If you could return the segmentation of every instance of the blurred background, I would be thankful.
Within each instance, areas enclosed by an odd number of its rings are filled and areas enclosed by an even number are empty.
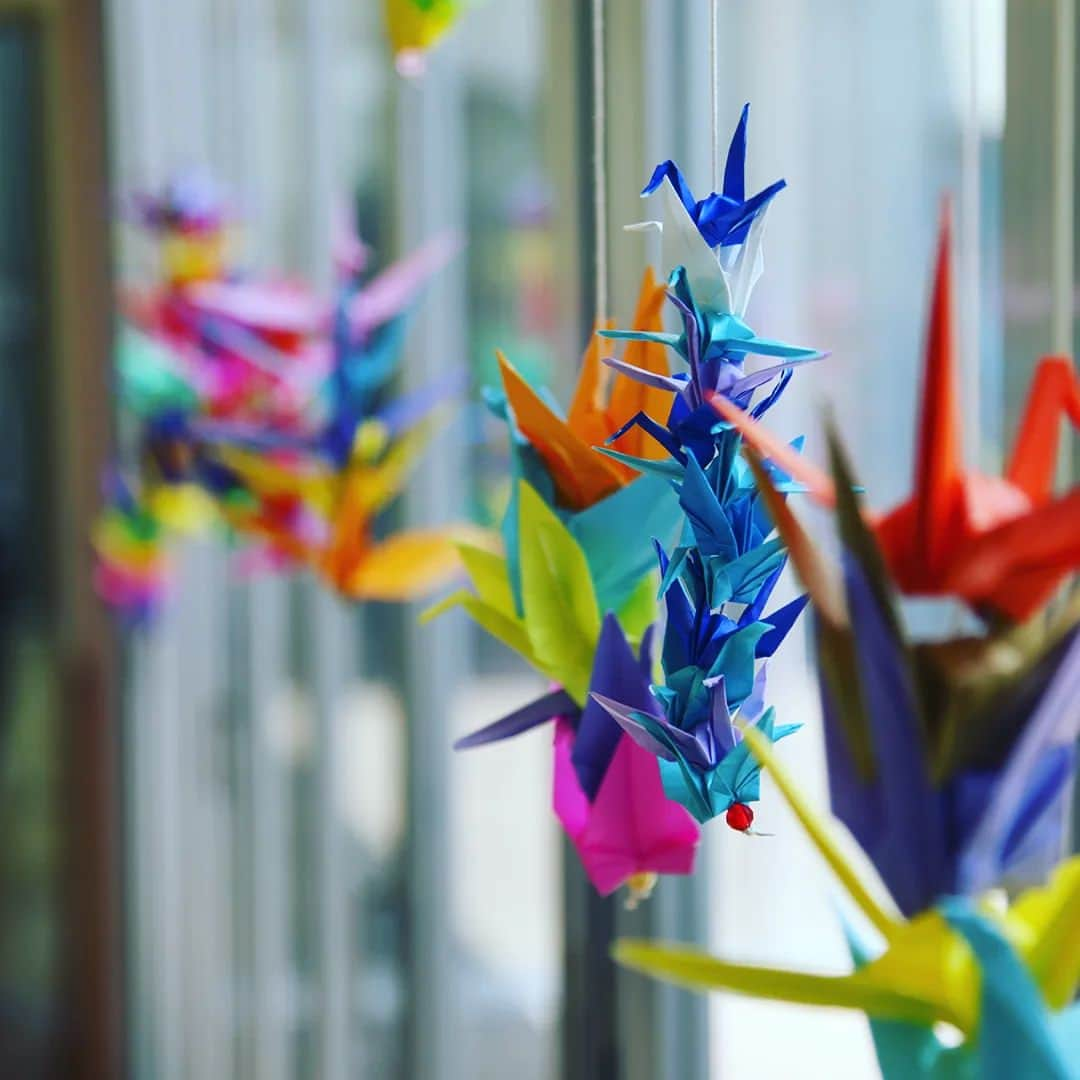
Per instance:
[[[505,481],[505,433],[478,404],[498,344],[528,374],[566,393],[592,319],[591,41],[588,5],[572,0],[479,0],[416,83],[395,75],[375,0],[0,0],[0,854],[0,1075],[17,1077],[494,1079],[875,1076],[862,1020],[726,998],[697,999],[609,969],[597,927],[707,942],[735,957],[840,969],[846,957],[824,874],[767,791],[760,823],[775,837],[748,839],[714,825],[695,878],[665,883],[636,913],[591,897],[550,815],[550,747],[545,733],[456,757],[452,738],[536,696],[538,681],[457,614],[419,628],[415,608],[345,607],[307,579],[233,581],[224,545],[207,541],[184,547],[179,592],[152,631],[121,636],[92,595],[87,535],[115,425],[110,390],[113,283],[146,274],[148,252],[113,214],[122,192],[157,187],[183,167],[209,167],[240,208],[244,262],[328,281],[333,210],[345,199],[381,263],[448,227],[466,235],[466,250],[428,292],[408,341],[407,384],[464,367],[471,389],[399,508],[403,521],[493,520]],[[908,489],[922,325],[939,197],[951,191],[956,211],[968,453],[987,467],[1000,462],[1034,360],[1074,346],[1075,18],[1073,0],[722,1],[719,70],[723,139],[751,100],[750,182],[789,181],[770,215],[766,269],[749,320],[765,334],[831,350],[831,359],[798,377],[772,426],[815,436],[823,403],[838,416],[875,504],[888,505]],[[708,0],[619,0],[608,5],[608,176],[613,314],[626,323],[651,241],[620,226],[646,216],[636,195],[657,160],[678,159],[696,191],[708,185],[711,145]],[[794,766],[820,800],[825,792],[815,702],[800,642],[792,641],[771,680],[782,715],[807,724]]]

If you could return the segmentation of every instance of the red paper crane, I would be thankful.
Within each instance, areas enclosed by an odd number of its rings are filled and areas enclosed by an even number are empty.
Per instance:
[[[940,226],[933,292],[926,346],[914,489],[910,499],[883,516],[867,514],[889,568],[900,589],[908,595],[958,595],[975,608],[988,609],[1016,621],[1024,621],[1046,603],[1065,576],[1080,567],[1080,487],[1057,499],[1051,493],[1062,415],[1080,427],[1080,384],[1069,358],[1047,356],[1038,364],[1011,460],[1003,479],[965,470],[962,458],[962,427],[954,344],[950,222],[946,211]],[[720,395],[711,398],[716,411],[739,430],[751,445],[809,488],[818,502],[831,506],[835,498],[831,480]]]

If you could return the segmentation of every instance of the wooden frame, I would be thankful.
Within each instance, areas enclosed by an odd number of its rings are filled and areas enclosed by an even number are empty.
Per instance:
[[[60,676],[59,725],[62,752],[63,898],[63,1046],[59,1055],[60,1075],[79,1078],[114,1077],[122,1074],[120,942],[117,712],[114,691],[117,654],[109,623],[94,595],[87,538],[97,507],[101,468],[107,456],[112,430],[109,388],[111,317],[108,247],[109,201],[104,133],[105,97],[101,3],[95,0],[0,0],[0,23],[14,18],[35,20],[43,35],[47,261],[47,289],[50,300],[50,409],[52,548],[58,556],[52,571],[56,602],[49,640]]]

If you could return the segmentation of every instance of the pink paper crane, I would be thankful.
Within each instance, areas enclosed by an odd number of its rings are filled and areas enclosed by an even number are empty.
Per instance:
[[[560,719],[555,725],[554,810],[578,852],[589,879],[602,895],[608,895],[625,883],[631,887],[631,904],[637,895],[648,895],[657,874],[688,874],[692,871],[700,830],[688,812],[664,794],[656,757],[642,748],[626,735],[621,735],[615,754],[591,804],[581,786],[571,756],[575,732],[570,722]]]

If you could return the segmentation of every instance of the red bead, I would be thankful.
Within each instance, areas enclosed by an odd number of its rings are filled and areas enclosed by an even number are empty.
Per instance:
[[[753,823],[754,815],[753,810],[747,805],[739,803],[733,803],[726,812],[726,821],[729,827],[740,832],[747,831]]]

